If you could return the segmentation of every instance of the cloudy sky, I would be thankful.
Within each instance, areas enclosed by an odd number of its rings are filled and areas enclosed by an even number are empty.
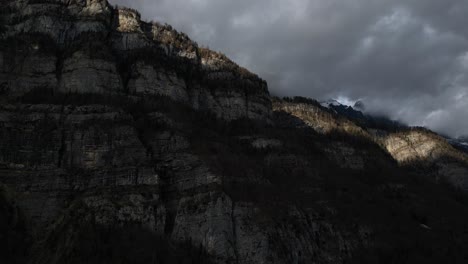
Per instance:
[[[240,64],[267,80],[272,94],[282,96],[300,95],[323,100],[334,98],[349,102],[362,100],[371,112],[383,113],[412,125],[422,125],[451,136],[468,135],[468,18],[468,1],[464,0],[220,0],[111,0],[111,3],[133,7],[140,11],[144,19],[165,22],[186,33],[199,44],[224,53]]]

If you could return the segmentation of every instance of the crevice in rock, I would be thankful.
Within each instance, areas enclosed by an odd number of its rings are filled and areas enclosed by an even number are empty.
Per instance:
[[[172,177],[168,171],[167,168],[163,168],[163,169],[159,171],[160,178],[161,180],[160,185],[161,199],[166,209],[166,217],[164,229],[164,234],[169,237],[172,233],[174,228],[178,209],[178,200],[176,196],[174,191],[170,189],[169,183],[169,179]]]
[[[231,212],[231,216],[232,234],[233,238],[232,245],[236,259],[236,263],[239,263],[239,256],[237,240],[237,232],[236,230],[237,228],[235,216],[235,201],[232,201]]]
[[[55,68],[56,72],[55,73],[57,82],[57,86],[59,86],[61,82],[62,77],[62,73],[64,60],[64,56],[63,52],[60,52],[60,51],[56,53],[56,64]],[[56,87],[56,89],[54,90],[56,90],[60,87]]]
[[[124,58],[122,59],[117,59],[116,63],[118,75],[120,76],[124,94],[129,95],[130,93],[128,86],[132,74],[131,71],[131,63],[128,58]],[[118,58],[117,55],[116,58]]]
[[[61,137],[60,142],[60,147],[58,152],[58,156],[57,167],[60,168],[61,168],[63,164],[63,160],[66,149],[66,130],[64,126],[65,126],[65,120],[67,116],[64,112],[65,112],[65,107],[63,104],[61,108],[61,113],[59,121],[59,127],[61,127],[61,131],[60,133]]]
[[[61,144],[60,148],[58,152],[58,158],[57,167],[60,168],[61,168],[63,164],[62,164],[65,151],[66,147],[65,140],[66,135],[65,130],[66,129],[62,129],[61,132]]]

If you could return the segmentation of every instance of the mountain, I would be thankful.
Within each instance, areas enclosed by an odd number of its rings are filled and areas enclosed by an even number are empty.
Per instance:
[[[317,133],[327,135],[333,135],[337,134],[341,136],[345,135],[370,141],[376,144],[381,148],[403,167],[412,166],[417,163],[421,166],[432,169],[431,173],[425,172],[425,174],[431,174],[436,178],[442,177],[450,182],[455,186],[459,188],[466,189],[468,186],[465,178],[468,172],[466,169],[466,162],[468,162],[468,156],[455,148],[443,137],[431,131],[424,128],[403,126],[398,124],[394,126],[389,126],[390,122],[383,126],[366,126],[373,123],[369,121],[354,118],[361,112],[355,110],[351,107],[347,107],[340,104],[332,107],[323,107],[323,105],[313,100],[297,97],[292,99],[278,100],[274,101],[273,109],[277,112],[285,112],[303,121]],[[374,117],[360,113],[371,121]],[[343,154],[343,160],[347,156]]]
[[[365,113],[365,106],[362,101],[358,101],[352,106],[348,106],[340,103],[336,100],[332,99],[321,103],[321,105],[334,111],[339,114],[344,116],[353,121],[365,127],[370,128],[390,130],[397,130],[405,128],[408,128],[408,126],[397,121],[391,120],[390,118],[383,116],[368,114]]]
[[[320,104],[321,106],[332,109],[332,108],[337,107],[347,107],[345,106],[336,100],[335,99],[331,99],[326,101],[320,102]]]
[[[456,148],[464,152],[468,153],[468,137],[463,137],[463,136],[455,139],[451,138],[448,138],[448,142],[454,146]]]
[[[458,263],[465,263],[468,256],[468,198],[468,156],[450,145],[445,139],[427,129],[374,124],[368,116],[346,109],[325,107],[311,98],[271,98],[265,81],[219,53],[203,48],[170,26],[142,21],[137,10],[112,6],[105,0],[5,0],[0,3],[0,187],[0,263]]]
[[[357,101],[352,107],[339,103],[337,100],[331,99],[326,101],[319,103],[324,107],[329,109],[345,117],[366,128],[381,129],[396,132],[403,129],[410,129],[410,127],[397,121],[392,120],[384,116],[380,116],[369,114],[365,114],[366,107],[362,101]],[[451,138],[447,136],[443,136],[452,146],[463,152],[468,153],[468,137]]]

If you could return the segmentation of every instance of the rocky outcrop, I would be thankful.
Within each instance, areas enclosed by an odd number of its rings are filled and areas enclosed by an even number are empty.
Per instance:
[[[43,35],[52,39],[53,43],[46,43],[49,45],[57,44],[61,46],[69,45],[73,41],[85,34],[95,34],[99,36],[104,37],[111,22],[112,7],[105,0],[91,1],[80,0],[74,1],[47,0],[31,1],[26,0],[14,1],[8,0],[3,2],[3,13],[2,18],[6,25],[6,29],[3,35],[3,39],[13,38],[19,35],[27,34]]]
[[[378,145],[402,166],[423,166],[431,170],[428,176],[437,179],[444,179],[457,188],[468,190],[468,155],[456,149],[448,143],[446,139],[426,129],[401,127],[399,124],[387,130],[362,127],[356,123],[342,116],[312,100],[308,102],[291,102],[275,99],[273,106],[275,111],[287,113],[297,118],[303,122],[297,124],[311,128],[318,133],[327,135],[340,134],[354,138],[362,138],[373,142]],[[335,160],[344,168],[357,169],[364,169],[363,165],[369,158],[369,154],[352,146],[347,142],[334,142],[330,147],[325,147],[325,153]]]
[[[278,112],[285,112],[298,118],[303,121],[306,126],[311,128],[318,133],[325,134],[334,133],[342,133],[351,134],[356,136],[369,137],[368,133],[364,129],[347,119],[337,115],[322,106],[317,102],[305,103],[301,103],[289,102],[276,99],[273,105],[273,109]]]
[[[231,120],[246,118],[268,121],[271,113],[271,105],[265,82],[257,76],[238,66],[224,56],[201,48],[184,34],[176,31],[167,25],[143,22],[137,11],[125,8],[114,8],[105,1],[70,1],[48,0],[46,1],[6,1],[3,5],[5,10],[2,19],[5,23],[5,28],[1,38],[0,52],[3,62],[0,69],[0,77],[1,89],[10,96],[20,96],[32,91],[46,88],[56,93],[101,94],[123,94],[141,96],[164,96],[190,105],[196,109],[211,112],[224,119]]]
[[[446,140],[430,131],[422,129],[409,129],[409,130],[396,133],[387,134],[382,140],[385,147],[399,163],[407,163],[415,160],[434,161],[443,158],[452,158],[468,162],[468,158],[465,154],[458,151],[451,146]]]
[[[344,117],[338,115],[334,112],[314,101],[306,102],[290,102],[278,99],[274,99],[273,108],[277,113],[285,113],[295,118],[295,123],[290,123],[289,126],[293,126],[299,128],[310,128],[316,133],[329,136],[332,141],[325,144],[321,143],[316,143],[324,150],[324,154],[337,163],[340,167],[355,170],[364,170],[366,165],[375,160],[375,155],[381,160],[386,158],[381,157],[382,153],[376,154],[361,147],[360,141],[371,141],[371,135],[363,128]]]
[[[382,138],[378,137],[377,140],[383,144],[383,145],[396,161],[403,165],[410,165],[413,163],[420,163],[428,167],[433,166],[432,173],[434,177],[438,178],[440,177],[446,180],[457,188],[468,190],[468,156],[464,153],[456,149],[442,137],[428,130],[416,128],[396,133],[392,133]]]
[[[121,78],[117,71],[116,64],[104,58],[93,58],[89,51],[78,50],[74,52],[68,57],[64,59],[60,74],[59,86],[57,91],[67,94],[68,93],[77,93],[108,94],[117,94],[123,92],[123,88]]]
[[[138,62],[132,65],[131,76],[128,82],[128,89],[130,93],[142,95],[159,95],[166,96],[180,102],[188,103],[189,99],[186,82],[175,74],[174,72],[168,72],[161,68],[155,70],[154,66],[146,64],[143,62]]]

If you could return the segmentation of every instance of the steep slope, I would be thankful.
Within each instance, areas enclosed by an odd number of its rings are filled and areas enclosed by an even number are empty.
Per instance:
[[[453,145],[456,148],[466,153],[468,153],[468,137],[460,137],[456,139],[448,139],[449,143]]]
[[[442,177],[456,187],[468,191],[468,158],[467,154],[456,149],[444,138],[428,130],[419,128],[405,130],[395,133],[388,134],[387,136],[377,136],[378,140],[400,164],[410,166],[415,163],[429,170],[428,176],[438,179]],[[382,135],[382,133],[377,134]]]
[[[220,54],[203,48],[169,26],[143,22],[135,10],[111,7],[106,1],[92,0],[1,1],[2,34],[0,48],[0,81],[2,89],[0,111],[0,208],[1,237],[6,244],[0,256],[1,263],[427,263],[465,263],[467,256],[467,240],[468,200],[463,192],[425,176],[419,164],[398,163],[401,151],[388,151],[400,141],[399,136],[370,130],[313,102],[298,103],[275,100],[273,109],[265,82]],[[419,141],[438,140],[435,136],[409,140],[414,143],[407,156],[437,164],[451,149],[444,147],[438,155],[428,155],[428,146],[419,151]]]
[[[405,166],[423,168],[424,174],[431,178],[438,180],[442,179],[447,181],[457,188],[468,190],[468,156],[463,152],[456,149],[443,137],[423,128],[417,128],[403,127],[398,124],[392,126],[387,123],[383,126],[374,126],[362,121],[362,119],[355,120],[356,113],[352,115],[349,121],[348,114],[344,114],[334,106],[325,107],[315,101],[302,98],[296,98],[287,100],[276,99],[273,105],[274,111],[283,111],[292,115],[304,121],[306,125],[315,131],[322,134],[334,134],[339,133],[351,136],[364,138],[372,141],[379,145],[398,162],[400,166]],[[356,112],[358,111],[348,109],[347,111]]]

